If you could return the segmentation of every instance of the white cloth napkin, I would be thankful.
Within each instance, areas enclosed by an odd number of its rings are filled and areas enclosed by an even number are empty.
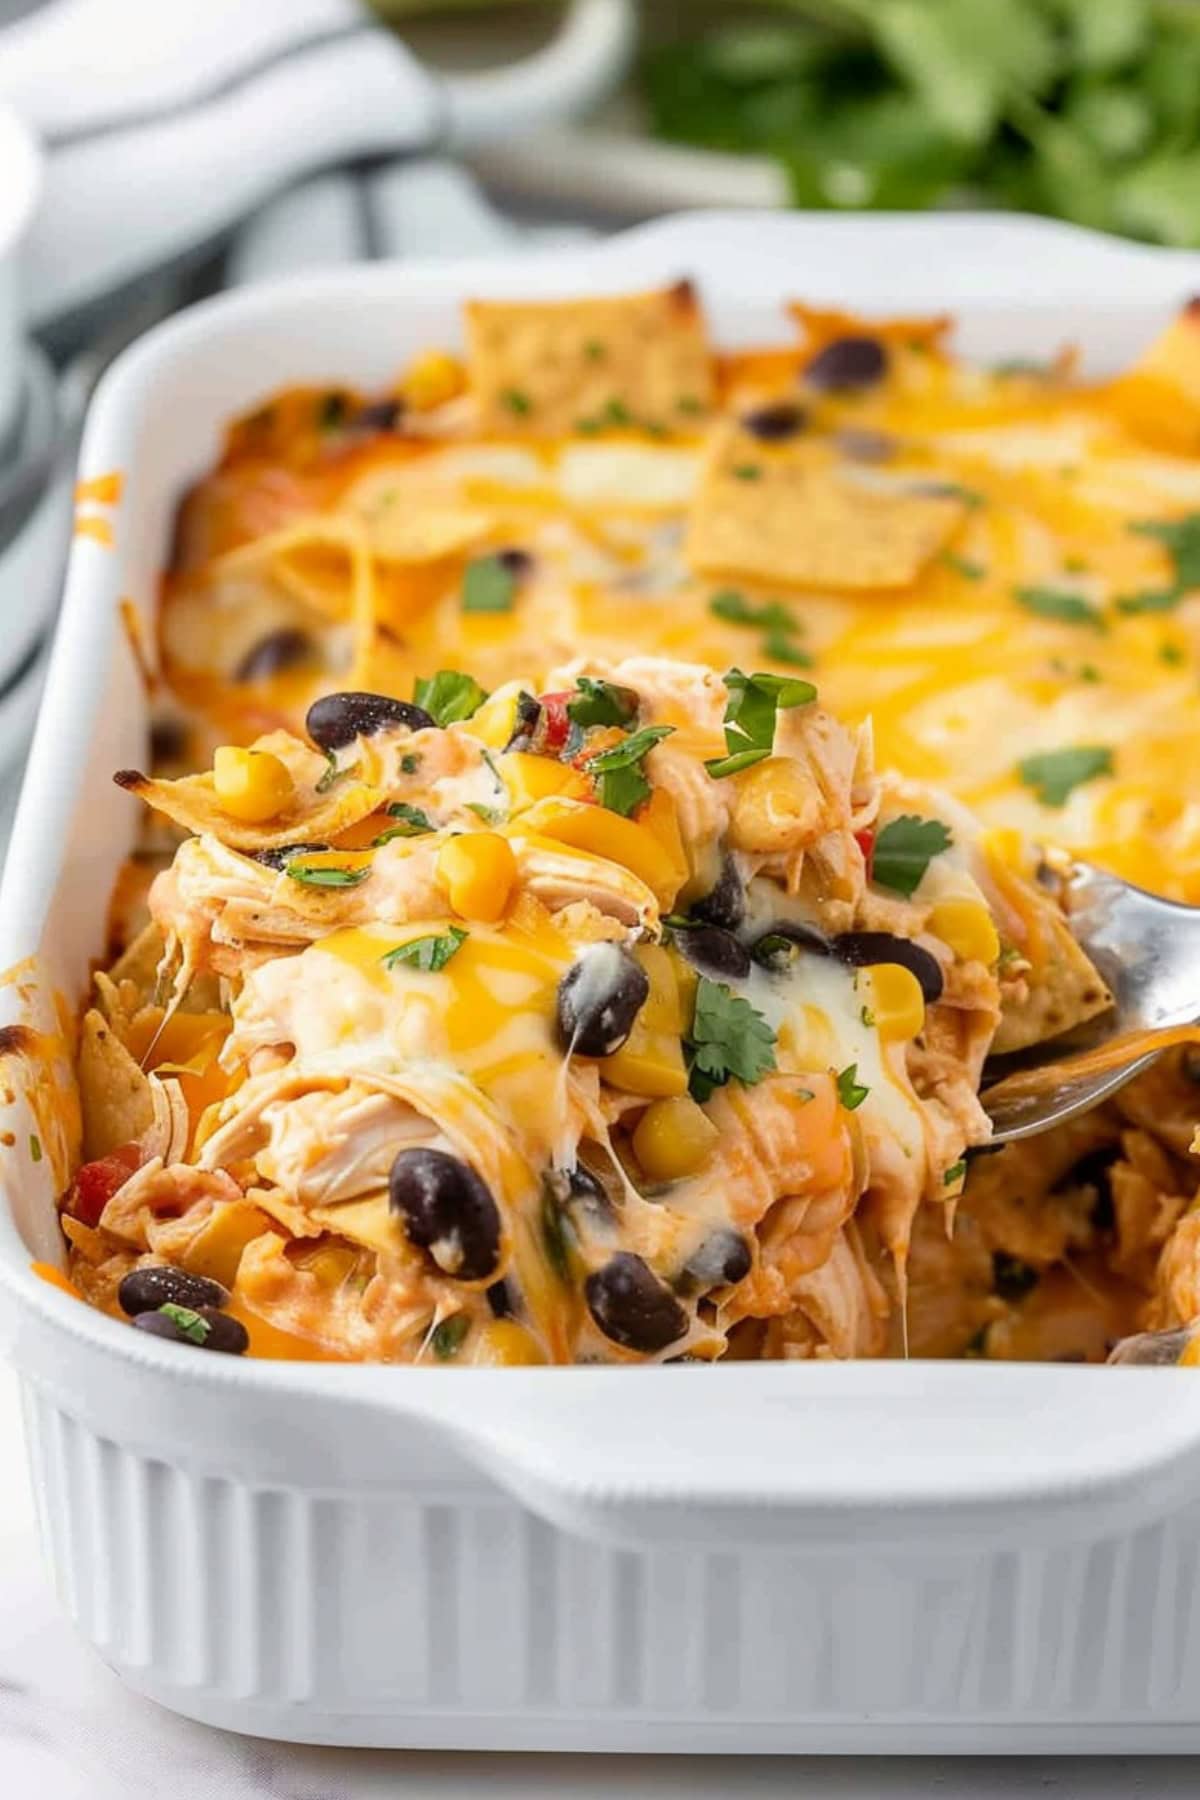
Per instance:
[[[442,115],[442,89],[393,36],[371,22],[357,0],[57,0],[0,34],[0,99],[10,102],[42,138],[47,160],[44,198],[28,244],[28,299],[34,322],[74,310],[153,268],[217,237],[271,193],[313,169],[370,155],[410,151],[437,141]]]

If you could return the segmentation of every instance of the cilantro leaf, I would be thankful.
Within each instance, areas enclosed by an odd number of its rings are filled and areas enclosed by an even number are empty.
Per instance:
[[[960,1159],[943,1171],[943,1185],[948,1187],[957,1185],[965,1176],[967,1165],[965,1159]]]
[[[471,718],[487,697],[486,692],[472,676],[454,670],[440,670],[431,678],[417,678],[414,688],[414,702],[430,714],[438,725],[444,726]]]
[[[777,602],[752,603],[738,590],[726,589],[713,594],[708,601],[709,611],[716,617],[730,623],[763,625],[768,628],[789,631],[799,628],[788,608]]]
[[[1173,611],[1183,599],[1183,590],[1178,587],[1158,590],[1144,590],[1116,597],[1114,601],[1115,610],[1128,616]]]
[[[326,768],[315,785],[315,792],[322,795],[326,793],[338,782],[357,772],[360,766],[357,761],[340,768],[333,752],[326,751]]]
[[[371,867],[350,868],[333,866],[298,867],[290,860],[285,866],[285,874],[291,879],[303,885],[322,888],[347,888],[357,886],[371,874]]]
[[[814,684],[797,678],[761,673],[749,676],[733,668],[723,678],[729,695],[724,714],[726,757],[706,761],[705,766],[712,779],[720,779],[738,772],[769,756],[773,748],[777,711],[813,702],[818,694]]]
[[[597,726],[625,726],[635,717],[638,709],[638,697],[632,690],[604,681],[581,676],[577,681],[578,692],[567,702],[566,709],[569,718],[582,729]]]
[[[436,828],[425,812],[421,809],[402,802],[395,802],[386,807],[387,816],[400,821],[372,840],[372,847],[379,847],[397,838],[407,838],[434,832]]]
[[[511,610],[517,586],[517,576],[500,556],[486,556],[470,562],[465,569],[462,587],[462,611],[470,613],[503,613]]]
[[[868,1096],[870,1091],[869,1087],[859,1084],[857,1080],[857,1064],[853,1063],[842,1070],[835,1076],[839,1102],[848,1111],[856,1110]]]
[[[621,742],[586,759],[587,772],[596,779],[600,804],[627,817],[650,795],[651,787],[642,770],[642,761],[654,744],[672,733],[675,728],[668,726],[645,727],[631,734]]]
[[[794,667],[809,668],[813,666],[814,659],[808,652],[793,644],[784,633],[769,631],[763,640],[762,649],[766,656]]]
[[[1042,618],[1077,625],[1086,625],[1098,630],[1105,629],[1103,617],[1098,608],[1084,597],[1073,592],[1046,587],[1031,586],[1015,589],[1015,597],[1028,611]]]
[[[702,1101],[732,1077],[752,1086],[775,1067],[776,1032],[747,1000],[734,994],[728,986],[701,976],[697,984],[693,1022],[687,1044],[690,1055],[690,1088],[694,1097]]]
[[[978,581],[987,573],[983,565],[952,550],[941,551],[940,560],[944,565],[968,580]]]
[[[468,933],[460,928],[451,925],[445,933],[429,934],[415,938],[385,954],[380,960],[389,971],[401,965],[409,965],[423,972],[437,972],[446,966],[467,939]]]
[[[1184,590],[1200,586],[1200,512],[1194,512],[1173,520],[1136,522],[1128,528],[1135,533],[1157,540],[1163,547],[1174,567],[1175,586]]]
[[[469,1313],[458,1313],[440,1321],[431,1334],[429,1342],[434,1356],[442,1362],[455,1358],[469,1332],[471,1321]]]
[[[212,1329],[211,1323],[195,1310],[172,1302],[166,1302],[156,1310],[172,1320],[180,1332],[194,1344],[202,1346],[206,1341]]]
[[[1108,746],[1080,746],[1035,754],[1021,760],[1017,766],[1018,776],[1024,784],[1034,789],[1038,800],[1044,806],[1056,808],[1063,806],[1076,787],[1099,777],[1113,774],[1113,752]]]
[[[953,842],[952,834],[940,820],[924,820],[916,815],[904,815],[890,821],[879,830],[875,839],[872,878],[879,885],[910,898],[918,887],[932,858],[944,852]]]

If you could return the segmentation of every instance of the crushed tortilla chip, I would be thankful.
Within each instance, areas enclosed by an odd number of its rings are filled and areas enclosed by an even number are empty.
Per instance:
[[[965,509],[961,496],[912,479],[901,482],[841,460],[827,441],[802,439],[771,448],[732,423],[716,436],[691,509],[686,551],[689,564],[704,577],[741,576],[796,585],[850,590],[899,588],[910,585],[961,523]]]
[[[1112,1004],[1111,993],[1068,928],[1068,924],[1049,898],[1039,910],[1038,926],[1041,943],[1038,957],[1026,976],[1025,998],[1005,1004],[1001,1021],[991,1047],[993,1054],[1006,1054],[1027,1048],[1068,1031],[1105,1012]]]
[[[384,796],[380,790],[355,779],[351,770],[337,777],[322,793],[320,783],[329,781],[330,768],[326,757],[285,731],[276,731],[257,739],[251,748],[275,755],[287,768],[296,790],[287,807],[272,820],[259,824],[246,823],[227,814],[216,797],[212,772],[175,780],[156,780],[135,771],[120,771],[114,778],[118,785],[133,793],[172,820],[198,834],[206,832],[228,846],[240,851],[316,842],[330,838],[375,811]]]
[[[99,1011],[91,1010],[84,1016],[78,1064],[78,1074],[83,1123],[83,1160],[90,1161],[110,1154],[114,1149],[141,1137],[154,1124],[155,1108],[150,1081]]]
[[[694,430],[713,405],[714,363],[698,298],[686,280],[666,289],[621,296],[550,302],[468,302],[465,309],[471,387],[484,431],[544,437],[596,433],[615,428],[647,429],[656,434]]]

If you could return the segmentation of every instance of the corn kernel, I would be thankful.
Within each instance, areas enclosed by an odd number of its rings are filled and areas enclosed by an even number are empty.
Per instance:
[[[717,1127],[690,1095],[683,1095],[655,1101],[642,1116],[632,1136],[633,1149],[643,1172],[654,1181],[672,1181],[694,1173],[708,1160],[719,1135]]]
[[[813,783],[792,759],[771,757],[759,763],[735,778],[732,815],[728,841],[733,847],[752,851],[767,852],[792,847],[818,827],[821,807],[820,797]]]
[[[925,1002],[919,981],[908,968],[896,963],[884,963],[873,966],[870,971],[870,1009],[881,1038],[885,1041],[911,1040],[923,1029],[925,1019]]]
[[[464,367],[458,358],[445,351],[429,350],[419,355],[409,364],[401,383],[401,393],[406,403],[417,411],[427,411],[446,403],[464,392],[467,384]]]
[[[512,1319],[497,1319],[491,1321],[480,1331],[472,1360],[474,1364],[486,1366],[529,1366],[543,1364],[546,1359],[536,1340],[527,1328]]]
[[[542,799],[557,795],[583,800],[587,798],[589,787],[587,779],[577,770],[553,758],[515,750],[504,756],[498,765],[508,790],[512,812],[521,812]]]
[[[649,1030],[638,1017],[624,1046],[604,1061],[605,1082],[621,1090],[651,1098],[665,1098],[687,1093],[688,1078],[680,1039],[674,1036]]]
[[[931,910],[929,927],[933,934],[942,939],[958,958],[965,961],[977,960],[990,967],[1000,955],[1000,944],[997,930],[989,912],[982,902],[968,898],[950,898],[938,902]]]
[[[230,816],[246,823],[262,823],[280,813],[294,797],[294,785],[287,767],[272,753],[229,746],[219,746],[214,753],[213,769],[215,793],[223,808]]]
[[[437,878],[455,912],[461,917],[487,923],[497,922],[506,912],[517,878],[517,866],[510,846],[506,839],[493,832],[471,832],[452,837],[440,849],[437,862]]]

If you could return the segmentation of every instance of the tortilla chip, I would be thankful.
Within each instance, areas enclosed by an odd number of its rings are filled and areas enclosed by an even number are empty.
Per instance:
[[[403,1254],[408,1246],[408,1241],[396,1216],[390,1210],[386,1193],[308,1209],[312,1225],[331,1231],[351,1242],[372,1250],[392,1255]]]
[[[714,390],[713,360],[699,303],[692,285],[685,281],[668,288],[624,296],[553,302],[468,302],[465,309],[470,382],[484,430],[512,435],[561,436],[624,427],[649,429],[653,432],[693,430],[712,405]]]
[[[156,923],[152,922],[145,925],[129,943],[108,971],[111,981],[119,986],[128,981],[144,1003],[153,1000],[157,986],[157,972],[165,949],[162,931]]]
[[[1027,976],[1027,995],[1015,1004],[1006,1004],[991,1050],[997,1055],[1020,1051],[1070,1030],[1105,1012],[1113,1003],[1109,990],[1069,930],[1068,924],[1050,900],[1039,912],[1040,955]]]
[[[155,1112],[150,1081],[99,1011],[89,1010],[83,1021],[78,1067],[78,1075],[83,1124],[83,1157],[86,1162],[107,1155],[118,1147],[141,1137],[154,1123]]]
[[[961,523],[965,510],[963,498],[909,478],[902,483],[840,459],[827,441],[801,439],[782,447],[767,446],[731,422],[716,436],[692,505],[686,550],[690,566],[705,577],[746,577],[794,585],[851,590],[900,588],[910,585]]]
[[[1129,370],[1110,385],[1106,395],[1122,422],[1144,442],[1171,453],[1191,455],[1200,450],[1200,297],[1189,301],[1174,320],[1153,341]]]
[[[118,785],[139,796],[155,809],[196,834],[207,833],[229,847],[242,851],[324,841],[366,817],[382,803],[383,791],[343,775],[322,794],[318,786],[328,778],[329,764],[324,756],[284,730],[257,738],[252,748],[274,754],[289,770],[296,789],[291,803],[274,820],[254,825],[230,817],[217,800],[212,772],[171,781],[153,779],[135,771],[119,771],[114,778]]]

